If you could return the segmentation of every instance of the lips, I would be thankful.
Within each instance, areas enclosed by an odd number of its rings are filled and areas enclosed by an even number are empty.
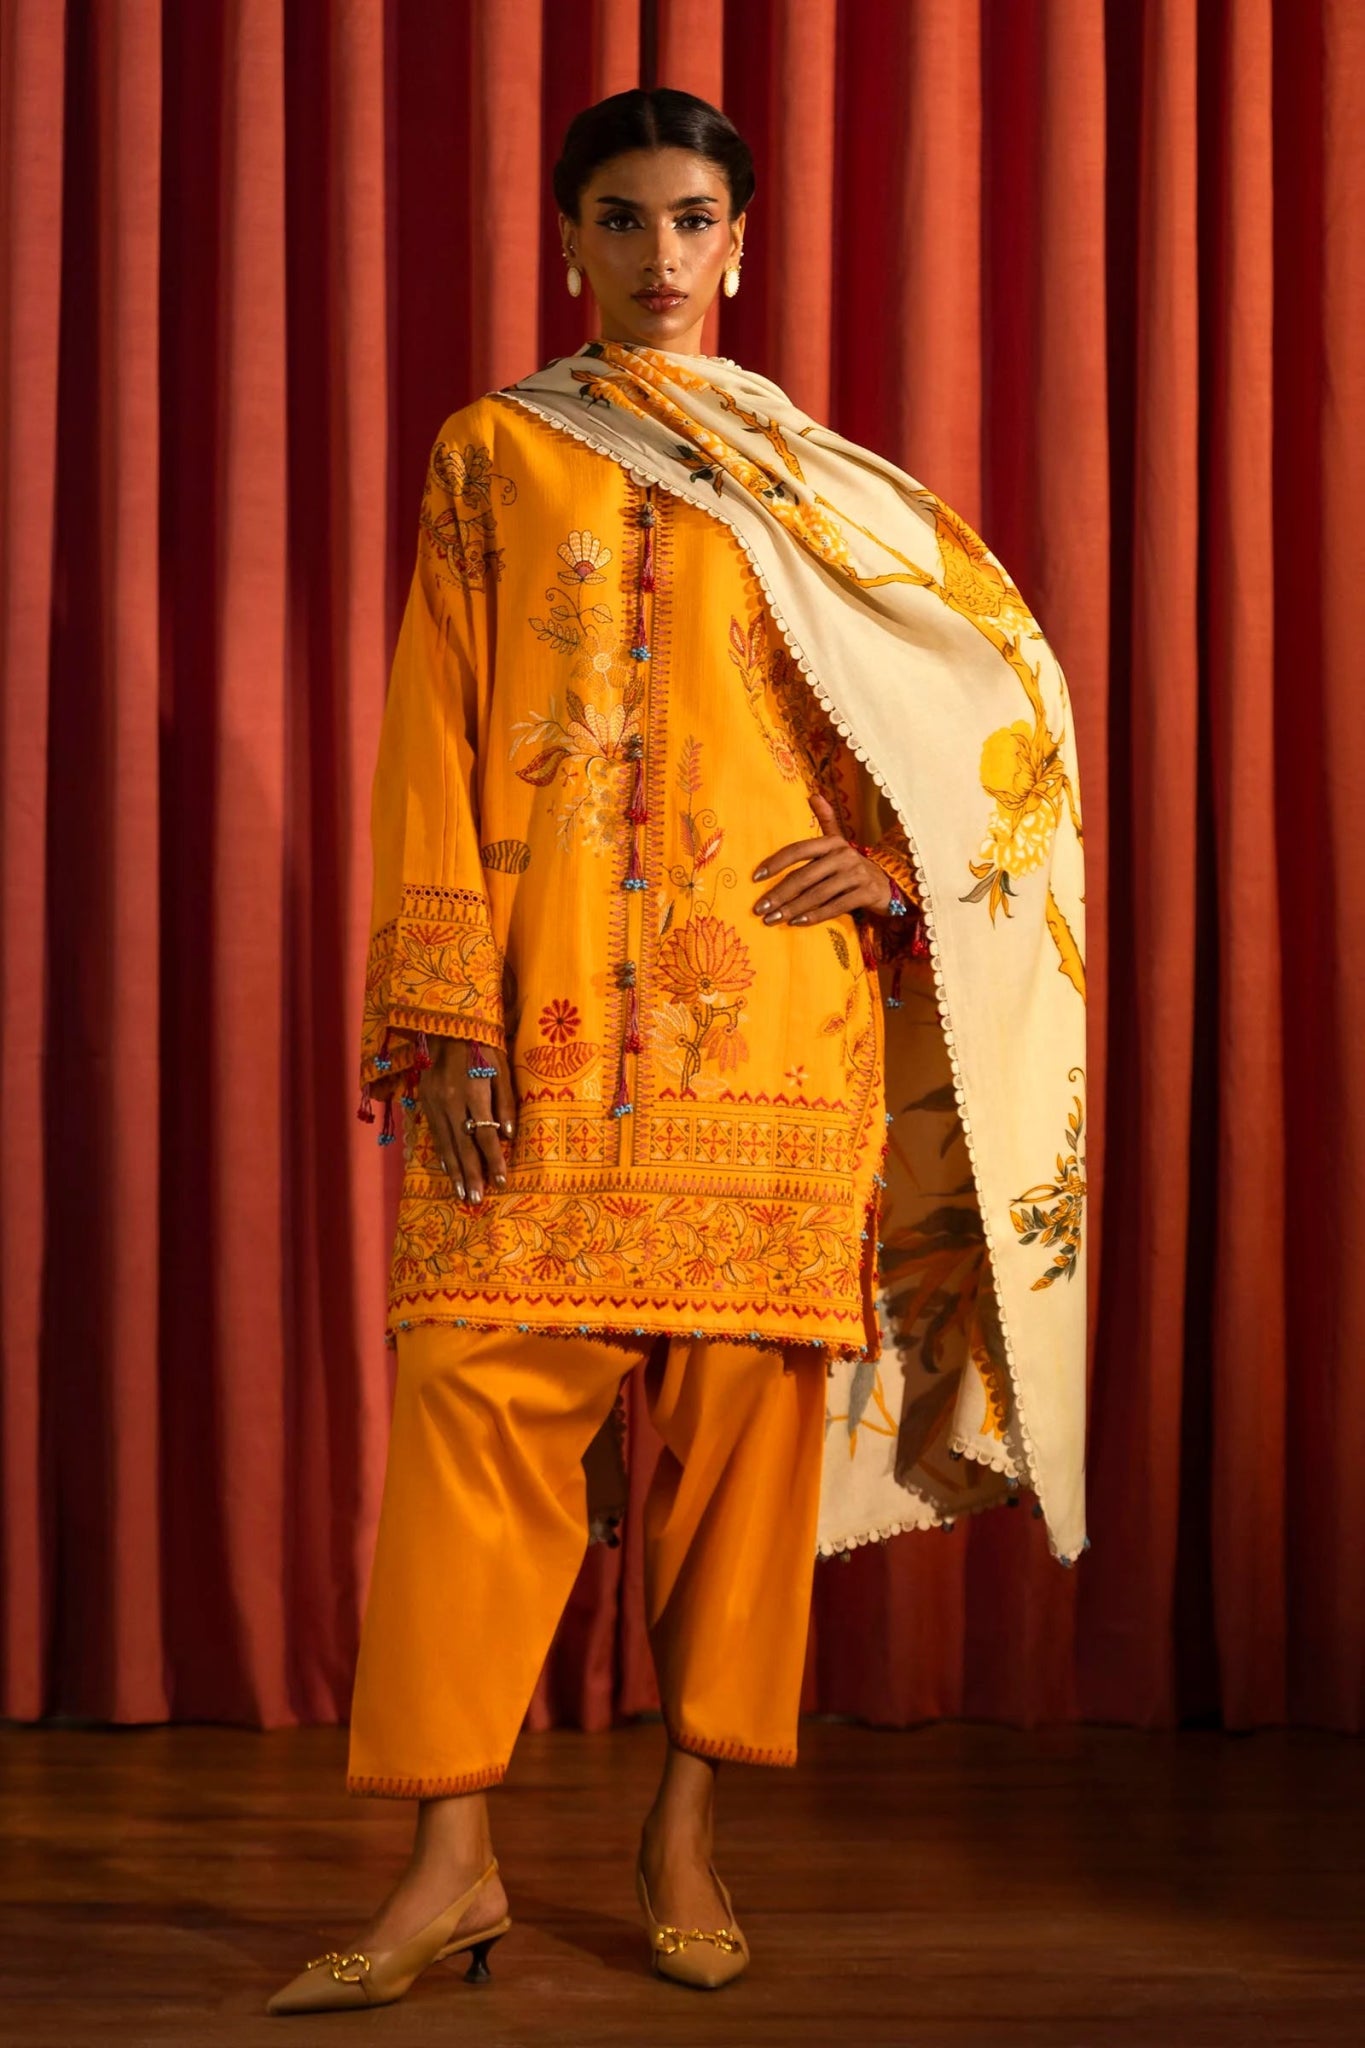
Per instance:
[[[638,292],[633,295],[638,303],[652,310],[665,310],[684,302],[687,295],[679,292],[647,292]]]

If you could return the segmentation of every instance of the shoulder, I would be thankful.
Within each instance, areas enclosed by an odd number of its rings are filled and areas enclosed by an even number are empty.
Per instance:
[[[482,449],[491,453],[500,448],[510,451],[561,439],[537,414],[500,392],[487,392],[446,416],[435,437],[435,448],[451,450]]]

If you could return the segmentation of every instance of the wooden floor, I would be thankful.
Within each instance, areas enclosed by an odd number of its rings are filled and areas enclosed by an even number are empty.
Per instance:
[[[412,1809],[394,1802],[351,1800],[340,1790],[344,1739],[332,1730],[262,1736],[216,1730],[0,1730],[0,2040],[25,2047],[279,2042],[488,2043],[490,2048],[702,2048],[708,2044],[1059,2048],[1237,2048],[1365,2041],[1365,1754],[1357,1742],[1307,1734],[1153,1736],[1096,1729],[1027,1735],[978,1726],[940,1726],[902,1734],[808,1723],[796,1772],[732,1768],[725,1774],[719,1867],[730,1883],[755,1956],[746,1979],[716,1995],[689,1992],[650,1979],[631,1886],[632,1847],[662,1746],[658,1728],[522,1738],[510,1783],[495,1797],[498,1841],[517,1926],[493,1956],[494,1981],[478,1990],[438,1967],[394,2008],[322,2019],[266,2020],[263,1999],[309,1955],[346,1942],[401,1862]]]

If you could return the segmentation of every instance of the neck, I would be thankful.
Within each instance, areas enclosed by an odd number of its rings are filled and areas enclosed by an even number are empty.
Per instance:
[[[637,333],[612,332],[605,321],[597,338],[605,342],[623,343],[646,347],[656,347],[670,354],[699,356],[703,353],[700,347],[703,322],[699,319],[692,327],[671,340],[661,340]]]

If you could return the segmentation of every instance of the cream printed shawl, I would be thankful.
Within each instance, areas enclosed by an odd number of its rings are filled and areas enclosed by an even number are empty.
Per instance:
[[[879,1289],[880,1359],[832,1366],[818,1544],[828,1554],[1032,1492],[1054,1554],[1069,1565],[1085,1546],[1085,1006],[1083,852],[1074,727],[1064,672],[1007,571],[961,517],[896,464],[809,418],[772,381],[729,360],[598,340],[503,389],[500,394],[729,525],[748,556],[793,658],[867,773],[868,838],[891,811],[904,826],[916,867],[930,957],[885,1014],[888,1144]]]

